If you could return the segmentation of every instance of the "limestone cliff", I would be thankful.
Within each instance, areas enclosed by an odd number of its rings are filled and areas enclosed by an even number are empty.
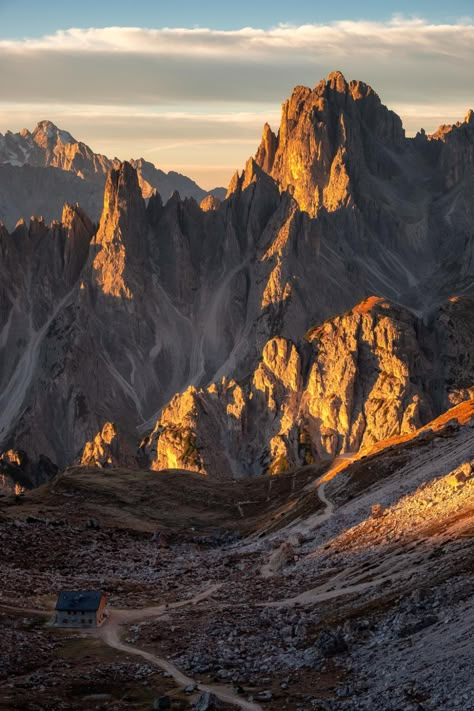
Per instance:
[[[147,231],[144,205],[136,173],[129,163],[124,163],[116,170],[110,171],[105,188],[103,212],[95,240],[98,250],[93,263],[95,278],[103,293],[116,297],[133,298],[133,293],[127,278],[126,271],[132,261],[139,267],[141,260],[147,257],[145,240]]]
[[[405,136],[400,119],[383,105],[375,92],[363,82],[355,81],[348,83],[340,72],[334,72],[312,89],[301,86],[295,88],[291,97],[283,106],[280,128],[276,137],[267,124],[264,129],[262,141],[256,155],[256,162],[279,183],[284,190],[291,186],[295,198],[302,209],[315,216],[323,207],[330,212],[353,205],[354,199],[354,183],[362,171],[371,171],[377,174],[387,171],[389,160],[384,151],[400,145]],[[381,156],[376,156],[377,148]]]
[[[474,112],[469,109],[463,122],[458,122],[453,126],[443,125],[432,135],[428,137],[431,145],[435,147],[438,143],[438,165],[440,176],[444,177],[443,189],[449,189],[459,184],[466,174],[472,174],[474,170],[474,149],[473,145],[474,129]]]
[[[126,439],[118,431],[113,423],[105,423],[101,431],[97,433],[93,440],[86,443],[80,458],[80,464],[87,466],[94,466],[102,468],[108,468],[116,466],[124,466],[128,468],[138,468],[137,459]]]
[[[280,471],[291,465],[366,446],[383,437],[408,431],[472,395],[472,303],[474,278],[472,118],[429,137],[405,138],[399,118],[383,106],[373,89],[334,73],[313,90],[298,86],[285,106],[278,136],[266,124],[260,149],[234,177],[224,201],[208,200],[202,206],[175,193],[165,203],[154,190],[143,200],[143,180],[129,163],[116,163],[109,173],[98,230],[79,207],[67,207],[60,222],[20,222],[11,234],[0,224],[0,452],[25,450],[32,462],[44,456],[62,468],[81,457],[86,441],[108,453],[102,437],[103,423],[112,422],[128,443],[142,443],[141,454],[154,467],[183,467],[221,477]],[[55,146],[70,139],[52,136],[40,149],[55,154]]]
[[[442,308],[428,329],[406,310],[377,297],[372,297],[357,305],[349,312],[308,331],[304,340],[297,344],[281,338],[273,338],[265,345],[258,365],[251,378],[238,383],[224,379],[203,389],[191,388],[174,398],[164,410],[151,435],[141,445],[150,457],[153,469],[172,468],[189,469],[214,476],[243,476],[266,472],[275,473],[321,458],[331,458],[342,452],[354,452],[387,438],[412,432],[458,399],[469,399],[473,387],[462,390],[463,384],[474,382],[474,368],[467,355],[460,359],[453,344],[453,321],[467,320],[462,331],[462,350],[465,355],[474,351],[473,301],[454,300]],[[434,360],[429,350],[433,337],[441,344]],[[433,381],[433,370],[439,378]]]

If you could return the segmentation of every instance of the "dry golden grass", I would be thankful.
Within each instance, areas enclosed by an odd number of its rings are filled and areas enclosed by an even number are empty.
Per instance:
[[[156,472],[74,467],[59,475],[51,483],[27,493],[20,504],[10,504],[3,509],[10,517],[21,518],[31,515],[52,518],[67,518],[69,522],[81,522],[96,518],[102,525],[141,531],[154,531],[158,529],[195,529],[200,531],[221,528],[247,532],[264,527],[277,527],[279,519],[289,522],[303,513],[315,512],[321,504],[314,492],[307,493],[303,491],[306,485],[322,474],[327,465],[311,465],[280,476],[264,476],[238,481],[210,481],[198,474],[176,470]]]

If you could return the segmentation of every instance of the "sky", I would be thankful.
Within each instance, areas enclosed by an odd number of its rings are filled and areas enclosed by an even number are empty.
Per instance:
[[[265,121],[278,131],[281,107],[297,83],[312,86],[337,68],[349,79],[362,79],[379,93],[382,101],[401,116],[409,136],[422,127],[429,132],[441,124],[462,120],[469,108],[474,108],[474,1],[347,2],[241,0],[237,3],[182,0],[178,3],[139,0],[68,3],[51,0],[39,4],[30,0],[0,0],[0,132],[34,127],[39,120],[50,119],[99,152],[122,159],[143,157],[165,170],[177,170],[190,176],[205,188],[228,184],[232,174],[256,151]]]

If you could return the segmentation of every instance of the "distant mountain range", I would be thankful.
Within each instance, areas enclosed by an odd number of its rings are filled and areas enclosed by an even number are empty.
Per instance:
[[[60,218],[64,204],[78,202],[93,221],[98,221],[101,213],[105,182],[108,171],[120,164],[119,159],[111,159],[103,155],[94,153],[90,147],[74,138],[69,132],[60,129],[49,121],[40,121],[32,132],[24,129],[18,133],[8,132],[4,135],[0,134],[0,219],[11,230],[19,219],[28,219],[31,215],[42,216],[48,222]],[[165,202],[176,190],[182,198],[191,197],[200,202],[209,195],[222,199],[226,192],[224,188],[217,188],[209,192],[204,190],[188,177],[176,172],[166,173],[142,158],[130,161],[137,171],[143,196],[148,198],[157,190]]]

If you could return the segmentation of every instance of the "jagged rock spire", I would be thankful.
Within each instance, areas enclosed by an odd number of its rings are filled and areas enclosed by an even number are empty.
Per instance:
[[[117,170],[113,169],[109,172],[105,189],[103,211],[95,241],[101,247],[94,261],[96,280],[105,294],[118,297],[123,296],[131,299],[132,293],[131,286],[125,276],[126,268],[132,262],[137,262],[146,255],[146,238],[147,226],[145,205],[138,182],[137,173],[128,162],[123,162]]]
[[[376,140],[397,144],[405,137],[400,118],[383,106],[378,96],[368,85],[358,81],[347,82],[341,71],[334,71],[313,89],[301,85],[294,88],[291,98],[283,104],[280,128],[277,136],[265,124],[262,140],[255,158],[257,164],[276,179],[283,190],[293,185],[293,194],[301,207],[313,216],[322,208],[332,212],[353,202],[353,185],[364,166],[369,163],[369,170],[377,169],[377,160],[374,156],[377,150]]]

